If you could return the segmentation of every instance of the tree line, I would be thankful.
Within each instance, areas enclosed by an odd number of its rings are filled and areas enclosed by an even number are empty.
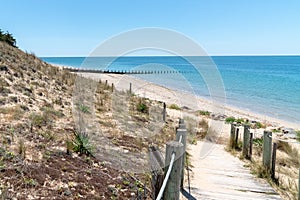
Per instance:
[[[8,32],[4,33],[0,28],[0,41],[1,41],[5,42],[14,47],[18,47],[16,45],[16,40],[11,33]]]

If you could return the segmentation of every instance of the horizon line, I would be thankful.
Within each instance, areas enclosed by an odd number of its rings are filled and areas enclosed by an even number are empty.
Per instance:
[[[236,56],[234,57],[243,56],[281,56],[300,56],[300,54],[214,54],[212,55],[174,55],[132,55],[114,56],[91,56],[94,57],[201,57],[205,56],[210,57],[215,57],[219,56],[221,57],[225,57]],[[84,57],[86,58],[90,56],[76,55],[69,55],[57,56],[53,55],[51,56],[36,56],[42,58],[49,57],[47,58],[56,57],[67,57],[71,58],[80,57]]]

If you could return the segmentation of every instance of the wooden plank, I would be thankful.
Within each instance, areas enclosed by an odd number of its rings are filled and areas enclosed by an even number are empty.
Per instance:
[[[233,156],[224,150],[224,146],[222,145],[214,144],[212,152],[205,157],[200,158],[201,150],[206,147],[205,142],[198,142],[197,145],[189,145],[187,150],[191,155],[191,163],[194,167],[192,168],[191,187],[191,195],[196,199],[212,199],[217,200],[221,199],[232,200],[237,200],[244,199],[249,200],[282,199],[269,184],[265,180],[256,178],[255,176],[251,174],[249,169],[244,167],[244,163],[238,158]],[[189,188],[185,187],[186,191]]]

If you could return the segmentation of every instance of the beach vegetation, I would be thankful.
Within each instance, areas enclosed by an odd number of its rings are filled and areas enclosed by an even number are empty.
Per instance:
[[[45,125],[46,125],[47,122],[46,121],[44,117],[42,117],[44,116],[38,113],[32,113],[29,118],[30,118],[31,122],[31,124],[33,127],[37,127],[40,128]]]
[[[176,104],[172,104],[168,106],[170,107],[168,108],[176,110],[181,110],[181,108]]]
[[[299,156],[300,158],[300,155],[297,149],[292,147],[288,142],[280,141],[278,141],[277,145],[277,149],[287,154],[288,156],[289,157],[284,160],[283,164],[286,165],[288,164],[290,166],[298,167],[300,163]]]
[[[139,98],[137,99],[133,97],[132,100],[134,101],[138,100],[138,101],[134,103],[136,108],[135,108],[138,112],[146,114],[150,113],[149,112],[149,107],[146,102],[146,99],[144,98]]]
[[[0,28],[0,41],[2,41],[10,45],[11,46],[16,47],[16,40],[11,33],[7,32],[5,34]]]
[[[266,126],[260,122],[256,122],[254,126],[256,126],[254,127],[258,129],[262,128],[266,128]]]
[[[209,116],[210,114],[210,112],[208,111],[200,110],[198,111],[199,115],[205,116]]]
[[[31,126],[34,127],[40,128],[43,126],[48,126],[49,129],[53,123],[55,118],[58,117],[63,117],[64,115],[61,111],[57,111],[55,110],[51,107],[43,107],[45,108],[41,108],[42,113],[40,113],[34,112],[30,114],[29,118],[31,121]]]
[[[280,133],[282,131],[278,129],[272,129],[271,131],[274,133]]]
[[[235,122],[236,119],[233,117],[227,117],[225,120],[225,122],[229,124]]]
[[[93,156],[93,154],[94,146],[91,144],[87,133],[83,132],[74,132],[74,138],[71,144],[69,142],[68,146],[69,146],[68,148],[72,147],[73,151],[77,153],[79,153],[79,155],[82,155]]]
[[[263,145],[263,139],[261,138],[254,138],[253,140],[253,144],[259,147],[262,147]]]
[[[137,107],[137,111],[143,113],[147,113],[148,112],[148,108],[146,104],[142,102],[140,102],[139,104],[138,102],[136,109]]]
[[[236,122],[239,124],[241,124],[245,122],[245,120],[241,118],[237,118],[239,119],[235,119],[235,123]]]
[[[90,110],[88,106],[81,104],[80,104],[77,106],[80,111],[84,113],[88,113],[86,114],[90,113]]]

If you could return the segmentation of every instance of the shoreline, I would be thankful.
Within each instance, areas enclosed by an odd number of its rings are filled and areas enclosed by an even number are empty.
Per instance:
[[[168,104],[176,104],[180,107],[186,107],[193,111],[201,110],[210,112],[214,114],[225,114],[227,117],[244,118],[255,121],[258,121],[267,125],[267,127],[272,127],[276,128],[280,127],[291,128],[298,130],[300,129],[300,125],[287,121],[275,118],[262,114],[249,111],[230,105],[225,104],[224,106],[219,103],[214,103],[204,98],[199,97],[187,92],[175,90],[150,82],[140,79],[131,75],[104,74],[86,73],[76,73],[85,77],[90,78],[97,80],[107,80],[109,84],[113,83],[117,90],[129,90],[130,83],[132,83],[132,91],[138,95],[151,99],[165,102]]]

